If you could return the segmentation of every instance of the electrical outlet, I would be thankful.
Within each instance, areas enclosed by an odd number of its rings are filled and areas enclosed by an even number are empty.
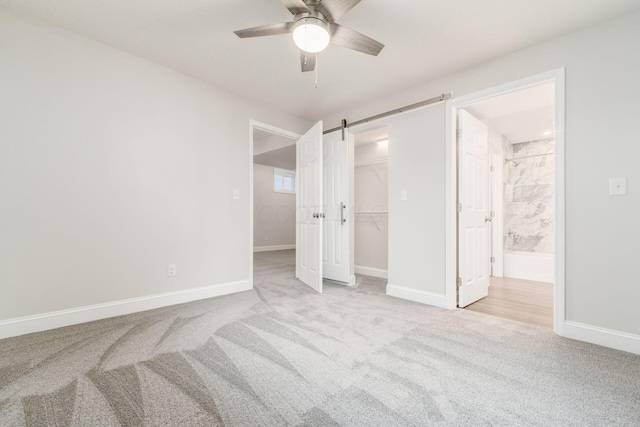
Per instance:
[[[264,239],[266,241],[270,240],[269,239],[269,236],[265,236]]]
[[[175,264],[172,264],[168,265],[167,273],[168,277],[175,277],[176,275],[176,266]]]
[[[407,201],[407,190],[402,190],[400,196],[400,200],[403,201]]]

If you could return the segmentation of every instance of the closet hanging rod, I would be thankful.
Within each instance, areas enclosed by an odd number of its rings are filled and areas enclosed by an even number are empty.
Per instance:
[[[432,104],[450,99],[453,97],[453,92],[448,93],[444,93],[438,96],[426,100],[389,111],[350,123],[348,123],[343,118],[342,125],[331,129],[325,130],[322,134],[327,134],[333,132],[373,121],[390,116],[415,109]]]
[[[509,161],[515,161],[523,159],[545,156],[549,155],[553,155],[554,154],[553,152],[551,153],[537,154],[533,155],[525,156],[514,158],[508,159],[510,158],[505,158],[505,163]]]
[[[389,212],[387,211],[356,211],[355,214],[358,215],[388,215]]]

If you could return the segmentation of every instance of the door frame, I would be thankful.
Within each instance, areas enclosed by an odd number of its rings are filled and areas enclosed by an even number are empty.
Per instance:
[[[249,124],[249,205],[249,281],[251,288],[253,288],[254,248],[254,130],[261,130],[297,141],[303,135],[290,131],[250,119]],[[296,191],[296,204],[298,195]]]
[[[456,136],[457,110],[479,101],[547,83],[554,83],[554,136],[555,140],[554,157],[555,174],[554,180],[554,333],[564,336],[565,308],[565,67],[535,75],[452,99],[446,101],[446,121],[445,210],[446,253],[445,258],[445,296],[446,308],[454,310],[457,306],[457,291],[456,287],[457,269],[457,212],[456,208],[457,198],[457,141]]]
[[[502,238],[504,231],[503,221],[504,211],[503,205],[504,203],[504,190],[503,186],[504,180],[504,169],[503,165],[504,153],[502,150],[497,152],[496,147],[489,143],[489,153],[490,165],[494,168],[490,170],[490,204],[493,214],[491,224],[491,253],[494,258],[493,264],[491,267],[491,275],[495,277],[503,277],[504,267],[504,259],[503,255],[504,249],[504,243]]]

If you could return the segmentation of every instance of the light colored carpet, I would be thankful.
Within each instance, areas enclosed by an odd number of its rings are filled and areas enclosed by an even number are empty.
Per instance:
[[[354,289],[326,283],[326,293],[320,296],[293,278],[294,268],[293,251],[258,253],[255,257],[255,290],[247,292],[0,341],[0,426],[253,426],[399,426],[449,425],[640,426],[640,356],[557,337],[548,329],[462,310],[448,311],[388,297],[384,293],[385,281],[360,276]]]

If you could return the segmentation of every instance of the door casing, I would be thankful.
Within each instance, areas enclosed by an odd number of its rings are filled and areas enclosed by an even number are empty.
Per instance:
[[[264,131],[291,139],[295,142],[303,135],[260,122],[251,119],[249,122],[249,191],[248,195],[249,201],[249,281],[252,289],[253,287],[253,275],[254,233],[254,184],[253,186],[254,176],[253,170],[254,162],[254,130],[256,129]]]
[[[554,83],[554,134],[555,146],[554,165],[555,171],[554,196],[554,331],[557,335],[564,336],[565,312],[565,67],[557,69],[452,99],[446,101],[446,142],[445,189],[446,205],[445,226],[446,240],[445,295],[446,309],[456,309],[457,291],[456,285],[457,271],[457,214],[456,210],[457,196],[457,159],[456,124],[457,110],[479,101],[547,83]]]

